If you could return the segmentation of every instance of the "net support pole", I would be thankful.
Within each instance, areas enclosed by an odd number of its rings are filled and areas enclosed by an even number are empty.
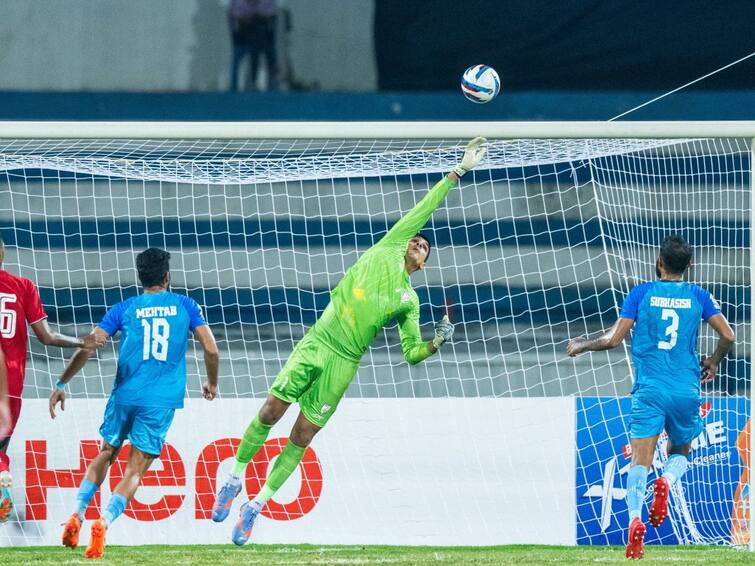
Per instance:
[[[755,407],[755,360],[755,303],[753,289],[755,281],[755,152],[755,138],[751,138],[750,166],[751,188],[749,233],[750,263],[750,278],[749,282],[750,294],[750,378],[749,382],[750,404],[749,418],[750,424],[749,467],[749,531],[750,535],[749,550],[755,553],[755,473],[753,473],[753,466],[755,451],[755,430],[752,423]]]

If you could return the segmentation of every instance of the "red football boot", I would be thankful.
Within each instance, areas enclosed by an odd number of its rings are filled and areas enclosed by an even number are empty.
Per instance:
[[[652,526],[659,528],[665,520],[668,514],[668,500],[670,488],[668,480],[664,477],[660,477],[654,481],[654,497],[649,510],[649,521]]]
[[[642,559],[644,556],[644,538],[646,530],[645,526],[639,517],[633,519],[629,527],[628,536],[628,541],[626,549],[626,558],[631,559]]]

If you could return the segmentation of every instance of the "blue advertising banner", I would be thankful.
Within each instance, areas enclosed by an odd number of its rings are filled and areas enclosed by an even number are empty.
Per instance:
[[[701,407],[704,429],[692,445],[689,470],[671,491],[669,517],[658,530],[648,526],[646,544],[726,543],[742,544],[746,537],[746,513],[747,489],[743,463],[744,451],[749,435],[749,400],[743,397],[712,397],[705,399]],[[576,485],[577,543],[584,545],[624,545],[628,519],[626,501],[626,478],[631,462],[631,451],[627,434],[631,405],[630,398],[603,397],[593,398],[577,398],[577,434]],[[662,474],[666,455],[667,438],[662,434],[650,472],[643,520],[647,522],[647,508],[652,498],[652,482]]]

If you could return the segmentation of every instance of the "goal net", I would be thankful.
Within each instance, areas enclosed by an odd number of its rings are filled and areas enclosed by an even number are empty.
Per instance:
[[[569,359],[564,352],[568,338],[610,327],[626,294],[637,283],[652,279],[659,242],[670,233],[689,239],[696,253],[689,279],[713,292],[736,332],[737,342],[715,382],[703,391],[705,432],[694,443],[691,469],[672,493],[670,521],[648,535],[648,542],[744,544],[749,540],[747,470],[750,357],[750,149],[748,139],[490,140],[485,161],[454,188],[423,230],[432,242],[431,261],[411,280],[421,300],[421,329],[426,340],[444,313],[457,325],[453,341],[424,363],[410,367],[403,359],[395,324],[379,332],[333,421],[316,438],[299,471],[266,508],[264,522],[254,530],[258,542],[429,544],[622,544],[628,516],[623,498],[630,455],[627,435],[632,373],[628,348]],[[202,351],[193,341],[189,346],[186,407],[177,414],[165,448],[126,513],[108,535],[109,542],[227,542],[231,526],[208,521],[218,477],[222,480],[239,439],[292,349],[328,303],[329,293],[348,268],[459,161],[465,140],[0,140],[0,231],[7,247],[3,269],[35,281],[51,323],[70,335],[87,333],[114,304],[139,292],[133,258],[147,246],[171,251],[172,290],[193,297],[202,307],[221,348],[220,400],[201,401]],[[9,448],[15,507],[10,523],[0,527],[0,545],[58,544],[60,524],[73,510],[76,486],[97,450],[98,428],[116,370],[118,337],[70,383],[66,410],[50,421],[46,401],[70,353],[30,341],[22,416]],[[245,494],[254,495],[289,431],[296,410],[292,409],[247,471]],[[122,471],[123,454],[87,513],[95,519]],[[711,354],[716,339],[703,327],[698,351]],[[661,439],[653,470],[657,473],[666,457]]]

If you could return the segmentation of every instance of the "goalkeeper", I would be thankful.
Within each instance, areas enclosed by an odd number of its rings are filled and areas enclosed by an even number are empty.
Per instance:
[[[307,447],[315,435],[329,420],[356,373],[361,358],[380,329],[394,318],[398,321],[402,350],[407,363],[417,364],[436,352],[453,335],[453,327],[446,316],[436,325],[433,340],[423,343],[420,333],[418,296],[410,284],[409,275],[423,268],[430,252],[430,240],[418,233],[461,176],[479,164],[485,152],[485,138],[477,137],[467,144],[461,163],[431,189],[427,195],[406,215],[398,221],[382,239],[359,258],[331,293],[331,301],[320,318],[297,345],[272,385],[268,397],[246,431],[236,454],[234,468],[217,495],[211,517],[218,523],[228,516],[232,502],[241,489],[242,477],[248,464],[267,439],[270,430],[294,401],[299,403],[300,411],[286,445],[275,462],[265,484],[253,500],[243,504],[232,537],[234,544],[242,545],[249,539],[254,521],[267,502],[297,468]]]

